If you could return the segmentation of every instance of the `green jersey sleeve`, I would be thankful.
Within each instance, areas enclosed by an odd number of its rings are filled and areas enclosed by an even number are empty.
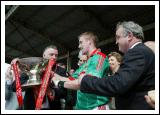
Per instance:
[[[81,71],[83,70],[84,64],[82,65],[71,75],[73,78],[78,79],[78,77]]]

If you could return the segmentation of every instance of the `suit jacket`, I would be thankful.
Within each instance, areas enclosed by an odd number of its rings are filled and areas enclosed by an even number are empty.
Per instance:
[[[144,95],[146,95],[148,91],[155,88],[155,54],[147,47],[142,43],[140,43],[133,48],[128,50],[128,52],[124,55],[124,59],[117,73],[116,73],[112,76],[108,78],[104,78],[100,79],[93,76],[87,77],[89,76],[84,76],[84,77],[81,82],[80,90],[83,92],[89,93],[93,93],[99,95],[115,97],[116,105],[116,109],[126,109],[124,110],[131,109],[139,110],[151,109],[151,107],[147,104],[145,100]]]

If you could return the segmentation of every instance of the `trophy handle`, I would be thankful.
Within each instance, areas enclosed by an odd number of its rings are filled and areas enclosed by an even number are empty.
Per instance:
[[[20,70],[26,72],[24,71],[29,71],[30,69],[31,68],[27,65],[23,63],[19,62],[18,61],[18,65],[20,69]]]

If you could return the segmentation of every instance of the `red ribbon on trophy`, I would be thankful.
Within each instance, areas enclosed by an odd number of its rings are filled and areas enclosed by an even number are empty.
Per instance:
[[[22,91],[22,90],[20,82],[20,75],[18,70],[17,63],[13,63],[15,64],[12,64],[13,70],[15,76],[16,84],[16,93],[19,105],[20,108],[22,108],[23,104]]]
[[[43,99],[45,95],[47,87],[48,87],[48,83],[50,76],[53,65],[55,65],[55,60],[54,59],[50,59],[48,65],[47,65],[45,73],[42,79],[42,84],[41,84],[38,96],[36,103],[36,108],[34,109],[39,110],[40,110],[42,105]]]

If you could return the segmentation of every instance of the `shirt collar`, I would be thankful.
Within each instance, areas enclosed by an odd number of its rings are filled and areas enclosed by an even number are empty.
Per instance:
[[[95,49],[94,52],[93,50],[89,57],[93,56],[96,52],[97,54],[97,50],[99,49]]]
[[[136,42],[136,43],[132,45],[129,49],[131,49],[135,47],[137,45],[143,42]]]

